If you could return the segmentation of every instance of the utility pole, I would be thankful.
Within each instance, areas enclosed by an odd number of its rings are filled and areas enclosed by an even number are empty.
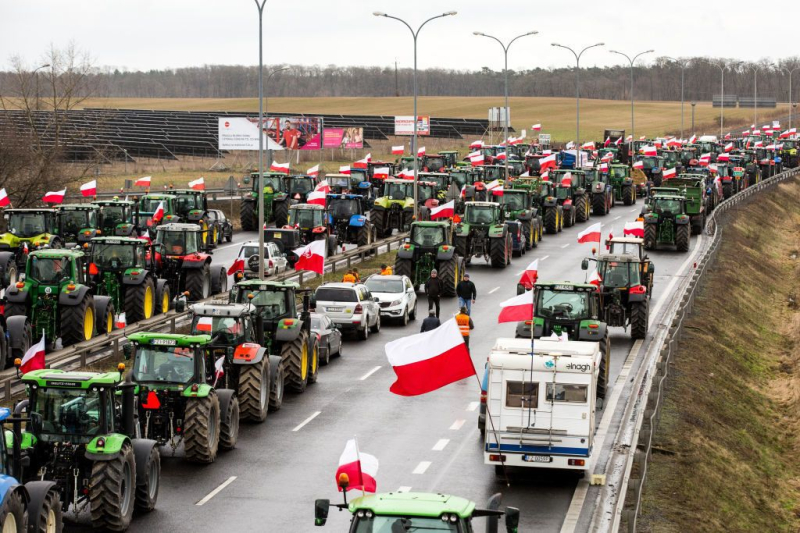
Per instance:
[[[398,73],[397,58],[395,58],[395,96],[399,98],[399,86]]]

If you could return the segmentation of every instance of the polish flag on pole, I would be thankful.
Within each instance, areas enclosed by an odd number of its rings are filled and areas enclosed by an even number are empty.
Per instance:
[[[12,204],[11,203],[5,188],[1,188],[3,189],[0,189],[0,207],[7,207]]]
[[[581,145],[581,149],[588,150],[595,150],[595,145],[594,141],[590,141]]]
[[[469,157],[471,164],[471,166],[480,166],[484,164],[484,156],[481,152],[476,155],[470,155]]]
[[[353,163],[353,168],[367,168],[368,164],[371,160],[371,154],[367,154],[364,158]]]
[[[602,283],[602,279],[598,272],[596,267],[588,279],[588,283],[591,284],[598,286]]]
[[[623,141],[622,137],[620,137],[613,143],[617,146],[619,146],[621,145]]]
[[[238,271],[243,271],[245,266],[244,259],[238,257],[232,264],[228,269],[227,272],[228,275],[232,275]]]
[[[689,144],[695,144],[697,140],[697,136],[696,135],[692,135],[689,140],[688,143]]]
[[[390,152],[394,155],[400,155],[404,154],[404,145],[401,145],[397,146],[392,146],[392,152]]]
[[[729,162],[730,160],[730,155],[726,153],[722,154],[719,154],[717,158],[717,161],[720,162]]]
[[[485,143],[481,140],[477,140],[472,142],[469,146],[470,149],[478,149],[483,147]]]
[[[549,171],[544,171],[540,176],[543,182],[544,181],[549,181]]]
[[[607,137],[605,141],[604,142],[603,147],[608,147],[611,143],[610,137]]]
[[[350,167],[349,165],[344,165],[339,167],[339,173],[342,174],[349,175],[351,174]]]
[[[290,163],[280,163],[273,161],[269,169],[274,172],[279,172],[288,174],[290,169]]]
[[[58,191],[49,191],[43,196],[42,200],[46,203],[58,204],[62,203],[66,194],[66,188],[62,189],[64,190]]]
[[[498,323],[516,322],[528,320],[532,320],[533,314],[533,298],[532,294],[526,292],[505,301],[500,304],[501,310],[498,319]]]
[[[673,169],[667,169],[663,171],[662,178],[663,180],[667,180],[676,177],[676,168],[671,168]]]
[[[157,222],[158,222],[162,220],[164,216],[165,213],[164,204],[162,200],[158,205],[151,219]]]
[[[127,325],[127,321],[125,312],[121,312],[123,313],[118,314],[115,321],[116,327],[118,329],[124,329]]]
[[[326,254],[326,247],[327,243],[325,239],[313,241],[304,247],[301,247],[293,251],[297,255],[298,259],[295,265],[295,270],[298,271],[302,270],[315,272],[322,275],[324,271],[324,265]]]
[[[315,165],[307,170],[307,175],[314,177],[317,177],[319,174],[319,165]]]
[[[426,153],[426,149],[423,145],[423,147],[420,147],[417,152],[417,156],[420,157],[424,156]]]
[[[537,124],[532,125],[531,129],[534,131],[541,131],[542,127],[543,126],[539,123]]]
[[[595,242],[599,244],[601,240],[601,233],[602,223],[596,223],[579,233],[577,242],[580,243]]]
[[[308,194],[307,199],[307,203],[309,204],[325,206],[326,204],[326,199],[327,193],[322,191],[316,190]]]
[[[634,221],[632,222],[626,222],[623,229],[623,236],[631,236],[640,238],[644,238],[644,223],[641,221]]]
[[[135,186],[146,187],[150,187],[151,181],[151,176],[148,176],[137,179],[134,183]]]
[[[530,290],[538,279],[538,259],[536,259],[527,266],[525,270],[522,274],[520,279],[518,283],[524,286],[526,290]]]
[[[198,190],[205,190],[205,186],[204,177],[201,177],[196,180],[190,181],[188,184],[191,189]]]
[[[637,161],[633,163],[632,167],[635,169],[643,169],[644,167],[644,165],[643,161]]]
[[[331,191],[330,185],[329,184],[327,180],[323,180],[317,184],[314,190],[319,192],[328,193]]]
[[[86,183],[80,186],[80,191],[83,197],[89,197],[96,196],[97,192],[97,183],[96,179]]]
[[[492,190],[502,186],[502,185],[498,179],[495,179],[487,184],[486,187],[487,190]]]
[[[413,180],[414,176],[413,170],[410,169],[406,169],[401,171],[401,172],[397,174],[397,177],[403,179],[408,179]]]
[[[633,137],[632,135],[628,135],[626,138],[626,142],[631,142],[633,141]]]
[[[729,132],[724,136],[724,140],[730,140],[731,138],[731,134],[732,136],[731,132]]]
[[[565,148],[566,150],[570,150],[575,148],[575,144],[574,141],[570,141],[566,144]]]
[[[224,374],[224,367],[225,355],[221,355],[215,362],[215,377],[214,384],[211,386],[215,387],[218,381]]]
[[[361,490],[364,492],[375,493],[377,489],[376,477],[379,466],[378,459],[370,454],[360,453],[358,447],[356,438],[348,440],[344,450],[340,457],[335,479],[339,491]],[[346,476],[348,481],[346,488],[341,487],[342,476]]]
[[[726,153],[732,151],[734,148],[734,146],[732,142],[731,143],[727,143],[724,147],[724,150]]]
[[[28,372],[45,368],[45,337],[44,330],[41,339],[38,343],[29,348],[22,359],[20,366],[20,371],[23,375]]]
[[[601,162],[605,162],[605,163],[613,161],[614,155],[612,152],[607,152],[601,159]]]
[[[540,168],[540,172],[542,172],[549,168],[555,168],[556,164],[556,154],[552,154],[539,160]]]
[[[608,172],[609,168],[608,164],[604,162],[600,164],[599,169],[600,172]]]
[[[498,154],[495,159],[500,161],[504,161],[507,159],[507,155],[506,152],[502,152]]]
[[[454,216],[455,212],[454,210],[455,208],[454,200],[451,201],[436,207],[432,208],[430,214],[430,219],[433,220],[441,218],[449,218]]]
[[[651,144],[640,149],[641,152],[646,156],[656,156],[658,155],[657,148]]]
[[[373,170],[373,179],[388,179],[389,177],[390,171],[389,167],[378,167]]]
[[[397,378],[390,388],[390,392],[403,396],[414,396],[428,393],[455,382],[475,375],[475,371],[467,348],[456,321],[453,317],[434,330],[401,338],[385,344],[385,350],[389,364],[392,366]]]

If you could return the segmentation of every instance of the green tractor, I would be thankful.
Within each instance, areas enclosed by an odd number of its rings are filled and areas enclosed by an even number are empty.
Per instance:
[[[506,188],[501,196],[493,196],[503,207],[507,223],[515,222],[522,225],[521,227],[525,250],[537,247],[543,236],[543,221],[539,211],[539,204],[534,199],[534,193],[529,189]]]
[[[691,220],[687,212],[686,199],[683,195],[658,192],[648,202],[648,212],[644,214],[644,247],[648,250],[655,250],[659,244],[675,245],[678,251],[685,252],[689,250],[691,230]]]
[[[5,209],[3,216],[6,222],[7,231],[0,236],[0,281],[3,285],[7,285],[16,283],[19,271],[24,270],[28,253],[37,249],[45,247],[54,248],[63,248],[63,241],[57,234],[57,210],[48,208],[34,208],[32,209]]]
[[[211,265],[212,259],[202,238],[203,232],[197,224],[172,223],[157,226],[154,244],[156,270],[159,277],[168,281],[170,295],[174,297],[189,291],[188,300],[196,301],[227,291],[228,276],[224,267]]]
[[[123,237],[98,237],[92,240],[91,253],[91,261],[88,268],[88,278],[93,287],[93,294],[110,297],[114,309],[125,313],[127,323],[134,323],[169,311],[171,299],[169,281],[158,278],[152,246],[142,239]]]
[[[492,202],[466,202],[464,215],[456,226],[454,240],[457,254],[466,259],[466,263],[469,264],[473,256],[482,257],[495,268],[505,268],[511,261],[513,244],[512,237],[505,224],[504,212],[500,205]]]
[[[403,232],[409,229],[414,217],[414,182],[410,180],[394,179],[387,179],[384,183],[384,196],[377,198],[370,212],[370,220],[375,227],[378,238],[383,238],[391,235],[393,229]]]
[[[176,197],[171,194],[144,194],[138,201],[138,228],[141,235],[145,235],[151,239],[155,238],[156,229],[159,224],[175,222],[176,223],[182,221],[176,210]],[[157,219],[156,214],[159,210],[160,206],[163,210],[163,214]]]
[[[287,224],[289,206],[293,203],[298,203],[291,200],[285,190],[284,179],[286,175],[282,173],[270,172],[264,172],[263,176],[264,222],[267,223],[274,220],[276,226],[281,227]],[[257,171],[243,179],[243,183],[252,185],[251,190],[242,196],[240,211],[240,220],[243,231],[258,231],[259,217],[258,209],[259,183],[259,176]]]
[[[24,430],[5,432],[6,442],[19,447],[21,456],[21,481],[39,481],[47,484],[48,489],[43,507],[39,522],[29,524],[29,531],[57,531],[50,521],[71,510],[76,516],[83,512],[89,513],[93,529],[107,531],[125,531],[130,525],[134,513],[148,513],[156,507],[160,485],[161,467],[159,452],[155,441],[140,437],[135,425],[135,404],[134,383],[122,380],[124,367],[121,363],[118,372],[98,373],[44,369],[27,372],[20,378],[29,396],[15,408],[16,415],[26,413],[28,421]]]
[[[436,269],[444,285],[443,296],[456,296],[456,285],[463,279],[465,268],[464,259],[456,254],[456,249],[452,242],[452,227],[449,222],[429,221],[422,222],[416,221],[411,225],[410,235],[397,251],[394,271],[395,275],[407,275],[412,282],[416,291],[427,281],[432,270]]]
[[[256,307],[248,304],[222,303],[190,305],[192,321],[191,332],[195,335],[211,335],[211,341],[205,345],[206,365],[217,367],[223,372],[217,384],[222,388],[234,390],[238,399],[239,415],[242,420],[258,423],[265,422],[269,408],[270,393],[274,390],[276,394],[282,394],[283,368],[280,355],[269,355],[267,349],[258,342],[263,325]],[[280,378],[281,382],[280,388],[277,383]]]
[[[636,203],[636,189],[631,174],[631,169],[627,165],[613,164],[609,164],[609,170],[608,177],[613,190],[615,201],[621,201],[625,205],[632,205]]]
[[[579,222],[589,221],[591,210],[591,201],[587,191],[586,174],[580,170],[552,170],[550,174],[550,179],[555,185],[556,198],[558,203],[562,207],[564,219],[564,226],[570,227]]]
[[[227,450],[235,447],[238,438],[239,418],[239,403],[234,390],[215,388],[219,374],[213,362],[206,359],[206,351],[211,340],[210,335],[187,335],[137,332],[128,336],[129,343],[123,347],[126,359],[133,358],[132,380],[136,385],[138,400],[138,432],[145,438],[155,440],[160,447],[169,446],[174,454],[182,441],[187,461],[199,463],[211,463],[216,459],[219,449]]]
[[[58,222],[58,235],[66,245],[76,244],[81,246],[90,242],[92,238],[102,234],[99,206],[92,204],[66,204],[59,207],[57,216]]]
[[[175,211],[181,222],[197,224],[200,228],[204,245],[208,248],[214,247],[218,241],[220,228],[209,220],[207,194],[204,190],[186,189],[170,189],[166,192],[175,196]]]
[[[18,316],[26,316],[29,321],[28,331],[22,332],[28,339],[15,338],[20,332],[9,326],[9,333],[12,346],[18,346],[40,336],[43,331],[48,342],[53,346],[57,338],[61,337],[63,346],[90,340],[97,333],[107,333],[114,328],[115,307],[109,296],[94,296],[87,277],[86,257],[82,251],[62,249],[33,251],[28,257],[25,280],[8,287],[6,293],[5,315],[7,319]]]
[[[255,307],[261,331],[257,333],[257,342],[271,354],[280,355],[281,360],[278,366],[278,377],[270,392],[269,407],[272,411],[278,410],[282,405],[284,381],[293,392],[303,393],[308,385],[317,381],[319,362],[319,357],[316,336],[311,334],[310,306],[307,290],[299,291],[297,284],[290,282],[266,282],[258,280],[246,280],[236,284],[230,292],[230,302],[235,303],[248,304]],[[297,292],[303,292],[303,311],[298,319],[297,304]]]
[[[129,237],[136,236],[136,231],[138,214],[136,202],[125,200],[120,200],[117,196],[110,200],[96,200],[92,203],[100,207],[100,227],[103,235],[108,236]]]
[[[615,199],[612,186],[609,182],[608,174],[596,168],[584,170],[587,180],[587,193],[590,198],[592,216],[604,216],[608,214],[615,203]]]
[[[532,201],[540,214],[542,228],[543,232],[550,234],[555,234],[562,231],[564,224],[564,213],[562,205],[558,201],[555,184],[547,179],[538,176],[534,177],[528,177],[516,178],[512,183],[512,188],[530,191],[533,196]]]

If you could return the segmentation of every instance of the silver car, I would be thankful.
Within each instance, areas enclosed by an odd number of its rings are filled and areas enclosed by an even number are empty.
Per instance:
[[[377,298],[373,297],[368,288],[364,284],[344,283],[327,283],[317,287],[311,302],[312,309],[319,313],[325,313],[343,332],[354,331],[361,340],[366,340],[370,332],[379,333],[381,325],[379,304]]]
[[[275,243],[270,242],[264,244],[264,264],[265,276],[270,277],[287,271],[288,266],[288,261],[284,255],[280,251]],[[242,244],[237,259],[242,259],[244,263],[244,270],[241,277],[251,278],[258,275],[258,241],[250,241]]]
[[[395,320],[404,326],[408,324],[409,320],[415,320],[417,308],[417,295],[410,279],[404,275],[381,275],[375,274],[366,280],[365,284],[373,296],[378,298],[382,318]]]
[[[319,313],[311,313],[311,330],[313,334],[317,335],[318,348],[319,352],[319,360],[321,365],[327,365],[332,356],[341,356],[342,350],[342,334],[338,327],[326,315]]]

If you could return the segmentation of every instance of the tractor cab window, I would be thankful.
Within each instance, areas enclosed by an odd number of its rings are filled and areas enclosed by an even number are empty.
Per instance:
[[[422,203],[430,199],[435,197],[435,190],[433,186],[427,185],[419,184],[418,189],[418,199],[420,203]]]
[[[59,215],[59,223],[61,230],[67,233],[74,233],[84,228],[90,228],[95,227],[96,221],[95,212],[88,210],[71,210],[69,211],[62,211]]]
[[[525,209],[524,200],[523,194],[514,194],[507,190],[501,198],[501,203],[505,206],[507,210],[520,210]]]
[[[281,318],[285,318],[288,311],[287,308],[285,292],[279,291],[257,291],[259,290],[249,291],[245,290],[242,302],[245,303],[249,301],[258,308],[259,313],[261,317],[267,320]],[[251,300],[248,300],[247,295],[252,293],[255,297]]]
[[[103,433],[101,426],[102,403],[99,391],[82,389],[39,388],[36,392],[35,399],[31,412],[41,416],[41,433],[38,437],[43,441],[48,442],[71,441],[88,442],[95,435]],[[73,439],[77,436],[86,438]]]
[[[192,325],[192,334],[197,335],[206,334],[212,336],[211,345],[221,346],[230,346],[237,345],[246,340],[244,336],[246,328],[242,318],[238,317],[223,317],[195,316]]]
[[[186,213],[192,210],[201,208],[199,204],[198,200],[195,195],[189,194],[181,194],[176,197],[176,211],[179,213]]]
[[[29,238],[47,232],[45,213],[21,213],[17,212],[10,215],[7,225],[9,233],[21,238]]]
[[[263,182],[264,192],[271,193],[282,191],[283,187],[281,182],[283,178],[280,176],[263,176]],[[256,192],[258,189],[258,174],[256,173],[253,177],[253,187]]]
[[[650,156],[646,156],[639,159],[643,164],[643,169],[648,170],[659,166],[659,161],[657,157]]]
[[[167,255],[185,255],[198,252],[198,238],[199,232],[179,231],[159,231],[156,238],[156,243],[164,245]]]
[[[352,198],[339,198],[330,200],[329,211],[333,218],[338,219],[347,218],[354,214],[360,213],[360,208],[358,199]]]
[[[305,194],[310,192],[314,190],[315,184],[314,180],[311,178],[292,178],[288,180],[289,184],[289,193],[292,194],[300,193],[301,194]]]
[[[392,199],[404,199],[413,196],[413,183],[409,182],[410,183],[386,183],[385,195]]]
[[[355,522],[351,531],[354,533],[393,533],[397,531],[410,532],[420,531],[455,532],[464,531],[459,526],[458,522],[445,521],[438,517],[417,517],[413,516],[409,517],[385,516],[360,516],[356,515]]]
[[[105,206],[101,208],[103,215],[103,228],[114,228],[117,224],[128,222],[128,219],[125,207],[120,205],[115,205],[111,206]]]
[[[425,166],[431,171],[435,170],[439,170],[445,167],[445,162],[444,158],[440,157],[426,157],[425,162]]]
[[[626,287],[640,285],[640,275],[639,263],[635,263],[612,261],[602,261],[598,263],[598,271],[605,287],[613,288]]]
[[[587,318],[591,315],[590,292],[555,291],[548,289],[541,289],[537,297],[536,309],[538,314],[546,318],[550,318],[576,320]]]
[[[503,180],[504,178],[504,167],[485,167],[485,172],[484,177],[486,181],[492,181],[496,179]]]
[[[346,190],[350,188],[350,183],[349,178],[330,178],[329,180],[332,188],[338,190]]]
[[[30,277],[35,280],[43,284],[58,284],[64,278],[70,276],[69,263],[66,259],[47,258],[34,256],[31,261],[30,266]]]
[[[494,208],[490,206],[478,206],[470,205],[467,209],[466,218],[468,223],[473,224],[491,224],[494,219]]]
[[[445,228],[440,226],[428,227],[414,225],[412,229],[411,241],[415,244],[425,247],[431,247],[439,245],[446,242],[445,235]]]
[[[103,269],[118,270],[135,267],[143,267],[143,247],[135,246],[114,244],[96,243],[92,250],[93,262],[99,267]]]
[[[681,213],[681,202],[679,199],[667,198],[654,198],[652,205],[652,209],[657,212],[677,214]]]
[[[194,348],[173,346],[141,346],[137,346],[134,364],[133,380],[137,382],[149,382],[188,383],[195,375]]]
[[[147,197],[143,197],[140,201],[140,205],[139,206],[140,212],[147,213],[153,213],[157,210],[159,205],[163,202],[165,211],[168,212],[170,211],[169,207],[170,205],[167,199]]]
[[[453,172],[450,174],[450,178],[452,181],[452,183],[456,185],[459,190],[465,185],[466,185],[468,177],[466,172]]]
[[[297,225],[301,228],[311,228],[324,225],[323,216],[323,211],[315,209],[290,209],[289,214],[289,225],[293,226]]]

